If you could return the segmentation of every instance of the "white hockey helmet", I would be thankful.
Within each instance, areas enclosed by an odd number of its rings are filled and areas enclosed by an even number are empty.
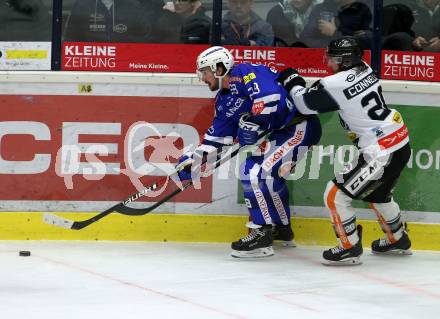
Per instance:
[[[207,49],[200,54],[197,59],[197,72],[200,79],[201,77],[200,70],[206,67],[210,67],[211,70],[214,74],[216,78],[221,78],[225,75],[220,76],[216,75],[217,66],[220,62],[226,70],[225,74],[229,72],[232,68],[234,64],[233,57],[229,50],[223,47],[219,46],[214,46]]]

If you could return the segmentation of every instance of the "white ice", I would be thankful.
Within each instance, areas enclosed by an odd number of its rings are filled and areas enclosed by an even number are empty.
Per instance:
[[[395,319],[418,318],[440,318],[440,252],[417,252],[412,256],[378,257],[365,250],[362,265],[351,267],[327,267],[320,264],[321,248],[277,248],[275,257],[253,260],[237,260],[229,256],[229,245],[223,244],[131,243],[112,242],[31,242],[1,241],[0,249],[0,319],[58,319],[73,318],[77,319],[198,318],[248,318],[281,319],[290,318],[361,319],[391,318]],[[18,257],[19,250],[31,250],[32,257]]]

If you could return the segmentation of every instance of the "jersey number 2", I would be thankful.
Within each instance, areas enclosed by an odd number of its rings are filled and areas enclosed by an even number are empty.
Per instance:
[[[382,93],[382,89],[379,85],[378,92],[374,91],[371,92],[361,99],[361,103],[364,108],[368,107],[367,112],[368,116],[373,120],[383,121],[390,113],[391,111],[387,106],[385,102]]]

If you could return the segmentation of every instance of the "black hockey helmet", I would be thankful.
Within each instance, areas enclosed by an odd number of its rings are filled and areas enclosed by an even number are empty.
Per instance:
[[[332,41],[328,45],[326,53],[327,57],[335,58],[337,62],[340,66],[341,70],[346,70],[358,65],[362,65],[363,50],[360,46],[358,42],[354,37],[348,36],[343,37]]]

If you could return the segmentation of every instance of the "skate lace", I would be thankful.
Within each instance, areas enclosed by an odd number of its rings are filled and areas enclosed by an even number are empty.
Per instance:
[[[254,240],[254,239],[258,237],[257,236],[261,234],[261,233],[262,232],[257,229],[253,229],[249,234],[241,239],[243,243],[244,242],[248,242]]]
[[[337,246],[333,248],[331,248],[331,252],[334,254],[338,254],[344,251],[345,249],[343,247]]]
[[[379,241],[379,247],[384,247],[390,245],[390,243],[388,239],[389,238],[381,238]]]

